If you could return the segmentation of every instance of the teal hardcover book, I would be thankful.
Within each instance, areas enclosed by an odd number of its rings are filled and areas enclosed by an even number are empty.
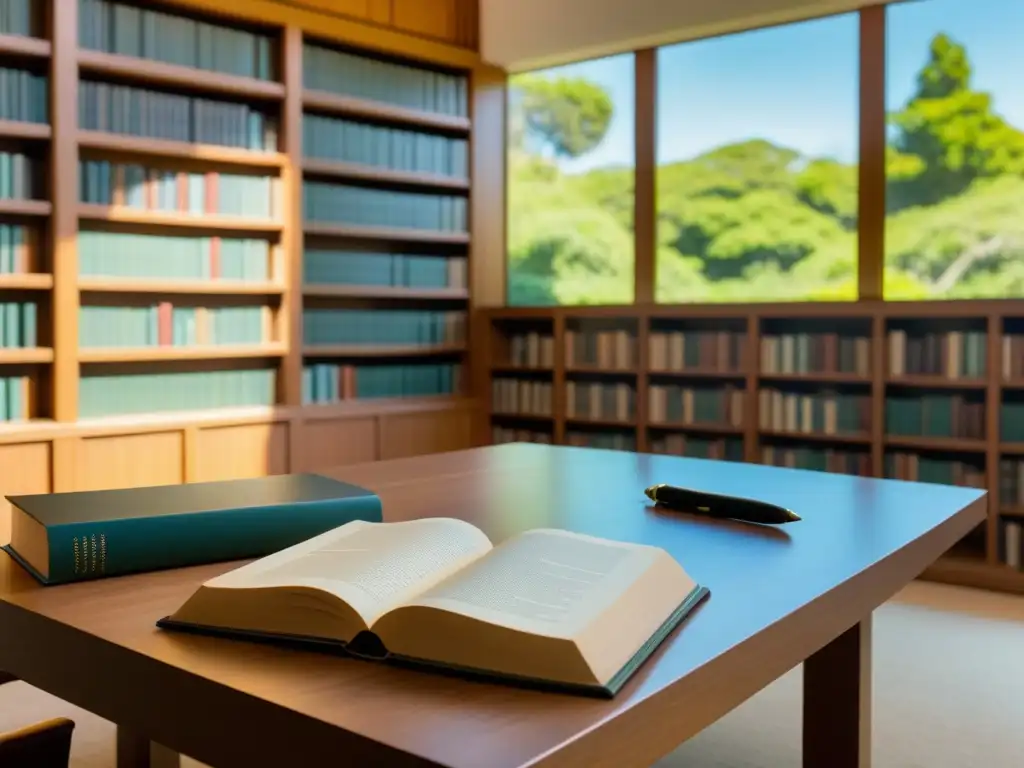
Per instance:
[[[381,521],[382,509],[379,496],[368,490],[312,473],[241,480],[113,490],[15,496],[7,497],[12,505],[11,544],[3,548],[44,584],[50,585],[141,572],[265,556],[303,541],[354,520]]]
[[[653,546],[612,541],[555,529],[528,530],[496,546],[474,525],[455,519],[431,518],[393,523],[352,522],[205,582],[173,615],[157,622],[164,629],[344,653],[355,657],[445,673],[602,697],[612,697],[710,592],[695,582],[666,551]]]

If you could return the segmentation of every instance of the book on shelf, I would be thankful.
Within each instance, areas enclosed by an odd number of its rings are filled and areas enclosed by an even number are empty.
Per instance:
[[[870,375],[870,339],[865,336],[828,332],[824,333],[801,333],[767,334],[761,336],[760,374],[783,375],[825,373],[845,373],[866,377]]]
[[[688,370],[739,372],[743,366],[743,352],[746,336],[743,332],[720,330],[712,331],[672,330],[668,331],[651,331],[648,338],[649,353],[648,367],[651,371],[682,372]]]
[[[0,375],[0,422],[19,421],[28,419],[30,415],[31,382],[29,376],[8,376]]]
[[[381,524],[354,522],[207,581],[170,616],[157,623],[164,628],[344,650],[357,657],[609,697],[615,694],[672,631],[708,593],[666,551],[653,546],[617,542],[550,528],[528,531],[495,546],[482,531],[467,522],[443,517]],[[307,608],[311,599],[320,607],[316,612]]]
[[[358,122],[351,120],[313,114],[303,114],[303,154],[305,158],[366,166],[402,172],[421,173],[460,179],[468,179],[469,157],[467,140],[406,129]]]
[[[621,382],[614,383],[600,382],[568,381],[566,385],[566,416],[572,419],[628,422],[634,418],[635,410],[635,391],[631,385]]]
[[[0,199],[9,200],[29,200],[35,198],[37,192],[35,179],[39,168],[38,160],[23,153],[11,152],[0,152]]]
[[[870,433],[871,399],[866,395],[826,391],[812,394],[788,392],[770,388],[762,388],[759,392],[759,429],[780,432],[809,433],[824,435],[865,435]]]
[[[1008,567],[1018,571],[1024,571],[1024,521],[1018,520],[1008,520],[1004,519],[1001,523],[1001,533],[1000,542],[1002,550],[1000,554],[1000,560]]]
[[[566,330],[564,337],[564,345],[565,363],[568,368],[578,367],[597,367],[608,370],[633,370],[637,364],[636,336],[626,330]]]
[[[79,275],[85,277],[110,277],[161,280],[169,279],[190,280],[223,280],[261,282],[270,279],[270,243],[262,239],[226,237],[198,237],[175,235],[98,231],[83,229],[78,233]]]
[[[176,306],[169,300],[146,306],[119,306],[85,305],[80,308],[79,325],[79,345],[84,348],[107,347],[140,347],[167,346],[182,347],[208,345],[254,345],[269,342],[273,337],[273,315],[270,306],[232,306],[222,307]]]
[[[1000,441],[1005,442],[1024,442],[1024,401],[1018,400],[1004,400],[1000,406]]]
[[[243,103],[203,98],[156,90],[82,79],[79,83],[78,124],[80,129],[126,135],[135,137],[196,144],[206,144],[255,151],[276,151],[278,142],[276,121],[256,108]]]
[[[706,438],[678,433],[652,435],[649,441],[651,453],[681,456],[719,460],[742,461],[744,457],[744,446],[742,438]]]
[[[631,432],[589,430],[585,431],[571,430],[566,432],[565,444],[570,446],[612,450],[635,451],[637,447],[636,436]]]
[[[0,120],[44,124],[49,123],[49,105],[48,78],[44,75],[39,75],[29,71],[0,66]]]
[[[303,255],[303,280],[306,285],[346,285],[424,288],[467,288],[467,259],[463,256],[439,256],[412,254],[366,253],[315,248],[305,248]]]
[[[24,274],[32,271],[34,258],[38,249],[38,230],[21,225],[0,224],[0,274]]]
[[[30,301],[22,302],[0,302],[0,348],[37,348],[37,303]]]
[[[972,400],[960,394],[931,393],[920,395],[887,395],[885,403],[885,425],[887,434],[894,436],[950,437],[985,440],[985,402]]]
[[[321,362],[304,365],[302,373],[302,395],[304,404],[324,404],[356,399],[373,399],[454,395],[464,391],[462,365],[458,363],[412,363],[354,364]]]
[[[888,332],[889,356],[889,371],[892,376],[915,375],[944,377],[949,379],[972,378],[984,378],[987,374],[987,334],[983,331],[960,331],[916,333],[901,329],[893,329]]]
[[[382,509],[379,497],[371,491],[319,475],[297,474],[238,480],[110,490],[11,496],[11,544],[4,548],[41,582],[49,585],[147,571],[263,556],[293,545],[354,520],[381,521]]]
[[[0,6],[0,34],[35,37],[39,36],[40,28],[39,7],[36,0],[5,0]]]
[[[270,80],[273,70],[273,53],[270,37],[242,30],[192,19],[187,17],[109,0],[79,0],[79,18],[78,43],[81,48],[109,53],[148,59],[174,65],[197,68],[242,77]]]
[[[999,462],[999,503],[1002,508],[1024,508],[1024,458],[1004,456]]]
[[[551,444],[554,438],[550,432],[544,432],[533,430],[507,427],[498,425],[492,426],[492,443],[496,445],[517,442],[524,442],[542,444]]]
[[[492,382],[492,412],[499,414],[534,416],[551,416],[553,412],[553,386],[551,382],[524,380],[512,378],[494,378]]]
[[[823,448],[812,446],[786,446],[768,445],[761,448],[762,463],[767,465],[847,474],[868,477],[872,477],[871,455],[866,451],[847,450],[832,448]]]
[[[468,228],[468,198],[446,194],[437,194],[400,191],[305,180],[302,185],[302,208],[305,222],[374,227],[401,228],[442,232],[465,233]]]
[[[743,427],[745,389],[728,384],[720,387],[697,387],[651,384],[648,391],[648,421],[653,424],[712,425]]]
[[[308,345],[421,346],[446,345],[458,345],[465,342],[466,312],[462,310],[444,311],[397,309],[304,309],[303,314],[303,329],[304,343]]]
[[[554,336],[531,331],[524,333],[513,333],[508,336],[508,363],[512,366],[517,366],[535,368],[554,368]]]
[[[466,76],[423,69],[308,43],[303,45],[303,83],[305,88],[417,110],[461,117],[468,115],[468,84]]]
[[[235,407],[258,406],[272,406],[275,402],[277,370],[272,368],[106,374],[84,369],[79,386],[79,418],[98,418],[136,414],[208,410]]]
[[[1009,381],[1017,379],[1024,379],[1024,334],[1018,333],[1006,333],[1001,340],[1001,368],[1004,381]]]
[[[969,463],[961,460],[924,455],[913,452],[893,451],[887,453],[884,460],[885,477],[894,479],[981,488],[987,488],[986,473],[982,465]]]
[[[81,160],[79,174],[80,202],[141,210],[179,213],[197,217],[216,215],[272,220],[277,214],[278,178],[267,175],[249,175],[215,172],[189,172],[137,164],[123,164],[100,160]]]

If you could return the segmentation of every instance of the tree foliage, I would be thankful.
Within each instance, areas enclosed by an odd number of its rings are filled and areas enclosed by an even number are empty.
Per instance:
[[[807,157],[797,150],[755,138],[717,148],[688,160],[659,166],[657,178],[657,299],[664,302],[853,299],[856,295],[858,167],[828,158]],[[990,94],[973,90],[971,64],[964,48],[944,34],[932,40],[913,95],[890,119],[892,130],[886,158],[888,174],[885,291],[888,298],[1024,296],[1024,134],[995,112]],[[519,78],[510,116],[514,133],[510,157],[509,213],[510,301],[520,304],[619,303],[632,301],[634,176],[631,168],[604,168],[573,176],[559,170],[557,158],[582,156],[602,142],[612,116],[611,97],[597,85],[580,79],[559,79]]]

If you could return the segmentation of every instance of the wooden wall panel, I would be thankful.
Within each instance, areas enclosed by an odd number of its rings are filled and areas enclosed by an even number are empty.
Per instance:
[[[195,462],[196,480],[200,482],[248,478],[288,473],[288,424],[272,423],[205,429],[198,430]]]
[[[376,417],[316,420],[302,423],[297,441],[298,455],[294,457],[293,472],[315,472],[343,465],[377,460],[379,455],[378,444],[378,426]]]
[[[392,24],[398,29],[422,36],[446,40],[455,41],[455,5],[454,0],[392,0]]]
[[[18,494],[49,493],[52,489],[51,482],[51,444],[46,442],[20,444],[0,445],[0,544],[7,544],[10,539],[10,507],[4,496]]]
[[[467,410],[458,411],[386,415],[381,417],[380,442],[380,458],[384,460],[472,448],[472,412]]]
[[[176,484],[183,482],[184,434],[179,430],[144,434],[82,438],[76,445],[73,465],[72,488],[77,491]]]

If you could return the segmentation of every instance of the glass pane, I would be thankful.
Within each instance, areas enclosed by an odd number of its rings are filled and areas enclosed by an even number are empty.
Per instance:
[[[887,20],[887,107],[890,116],[887,174],[884,293],[886,300],[1024,297],[1024,131],[1024,46],[1024,2],[1017,0],[928,0],[889,6]]]
[[[856,13],[686,43],[658,50],[658,127],[656,297],[659,302],[853,300],[857,291],[857,246],[859,23]]]
[[[635,117],[634,56],[629,54],[512,76],[509,89],[508,192],[508,300],[511,305],[631,304],[634,296],[634,247],[633,234]]]

